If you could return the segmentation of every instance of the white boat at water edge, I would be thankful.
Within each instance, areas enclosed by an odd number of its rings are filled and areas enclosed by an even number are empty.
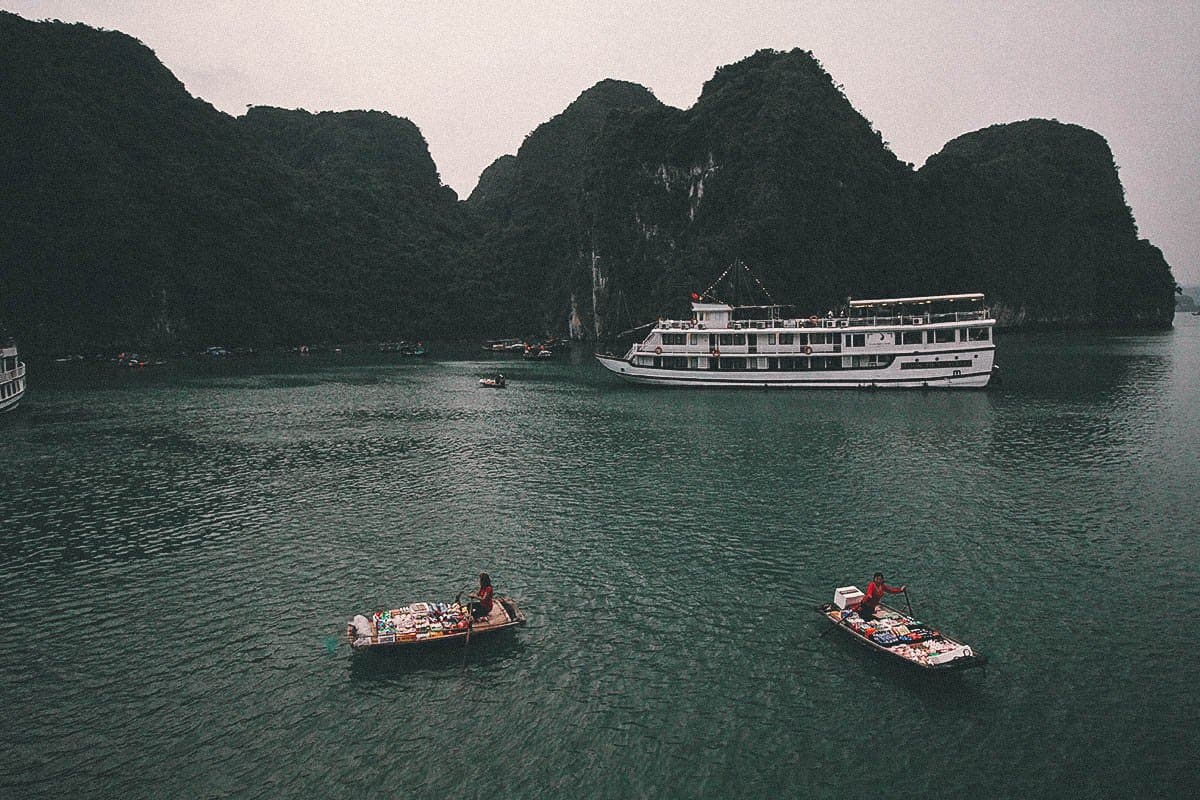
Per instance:
[[[0,344],[0,412],[11,410],[19,404],[25,392],[25,385],[26,365],[19,361],[18,351],[15,344],[11,339]]]
[[[739,306],[718,302],[702,302],[703,296],[693,295],[691,320],[657,320],[648,336],[621,356],[596,353],[596,358],[606,368],[629,382],[659,386],[769,388],[986,388],[994,373],[994,320],[984,303],[984,294],[972,293],[850,301],[841,316],[788,317],[781,314],[784,305]]]

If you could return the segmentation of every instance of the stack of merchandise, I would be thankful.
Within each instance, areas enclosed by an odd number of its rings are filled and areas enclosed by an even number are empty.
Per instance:
[[[384,612],[378,610],[372,617],[373,630],[372,643],[382,644],[430,639],[465,632],[468,626],[468,610],[460,604],[419,602]]]
[[[940,632],[929,629],[921,622],[899,614],[884,612],[871,621],[865,621],[854,611],[848,609],[841,612],[841,616],[844,623],[857,633],[884,647],[891,647],[902,644],[913,644],[940,637]]]

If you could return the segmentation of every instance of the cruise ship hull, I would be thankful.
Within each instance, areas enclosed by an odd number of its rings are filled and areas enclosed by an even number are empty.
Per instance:
[[[676,387],[741,388],[829,388],[854,389],[897,388],[986,388],[993,374],[994,346],[970,351],[955,352],[955,361],[971,360],[970,366],[928,367],[928,355],[921,354],[922,364],[917,368],[917,357],[907,358],[899,355],[885,368],[781,371],[771,370],[683,370],[658,368],[636,365],[632,358],[595,354],[600,364],[628,382],[647,385]]]

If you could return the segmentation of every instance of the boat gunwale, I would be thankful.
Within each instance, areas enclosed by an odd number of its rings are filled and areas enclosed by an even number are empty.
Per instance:
[[[843,620],[833,618],[842,611],[829,602],[816,607],[815,610],[835,627],[841,629],[850,635],[854,641],[887,655],[894,659],[926,672],[955,672],[967,669],[983,667],[987,662],[986,656],[977,653],[965,643],[939,632],[937,638],[954,645],[971,649],[971,653],[940,664],[924,664],[894,651],[890,648],[879,644],[848,626]],[[878,607],[897,614],[906,619],[914,618],[881,602]]]

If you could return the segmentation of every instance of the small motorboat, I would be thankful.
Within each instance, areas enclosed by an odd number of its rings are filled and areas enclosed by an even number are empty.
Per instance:
[[[417,341],[415,344],[406,340],[401,340],[390,342],[380,342],[377,349],[381,352],[394,353],[404,356],[420,356],[425,355],[426,351],[425,347],[421,341]]]
[[[934,671],[952,671],[983,666],[987,658],[974,652],[971,647],[944,634],[912,616],[911,612],[906,614],[880,602],[872,620],[866,621],[856,612],[864,594],[854,585],[835,589],[834,602],[820,605],[816,610],[860,643],[882,653],[923,670]]]
[[[479,380],[480,385],[489,388],[506,388],[506,378],[501,374],[495,375],[497,376],[483,378]]]
[[[527,360],[547,360],[553,358],[554,354],[553,350],[547,348],[539,344],[540,345],[526,346],[522,357]]]
[[[467,606],[458,602],[448,603],[419,602],[386,611],[377,611],[369,616],[358,614],[347,623],[346,634],[353,651],[395,648],[419,648],[480,637],[515,628],[526,624],[526,618],[512,597],[495,597],[491,612],[486,618],[473,620]]]
[[[503,353],[523,351],[526,345],[523,340],[512,338],[505,338],[501,339],[491,339],[484,342],[483,347],[484,351]]]

